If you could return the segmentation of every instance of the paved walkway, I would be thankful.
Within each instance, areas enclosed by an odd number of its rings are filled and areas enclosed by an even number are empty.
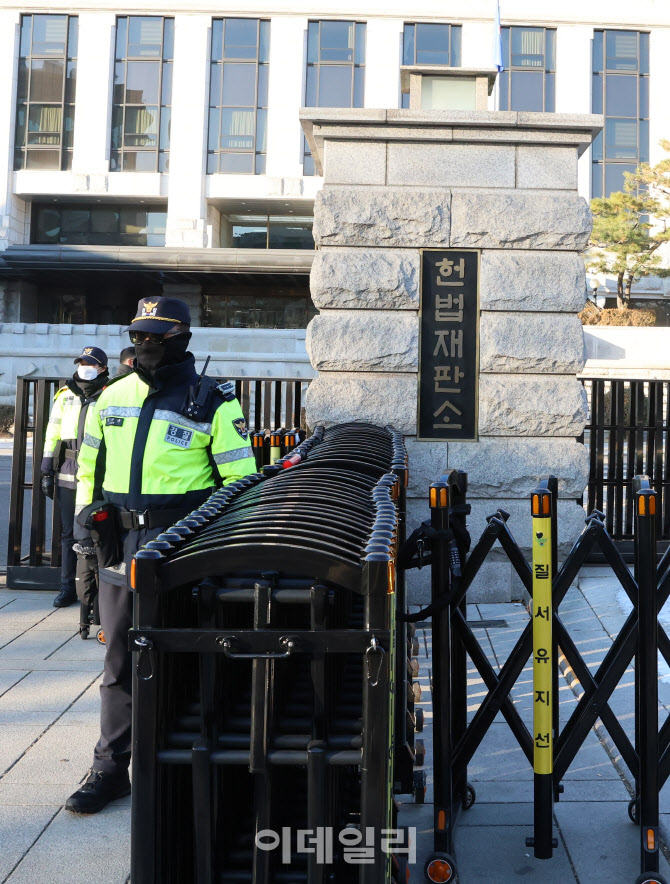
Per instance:
[[[0,589],[0,882],[12,884],[126,884],[129,867],[129,799],[121,800],[94,817],[76,817],[62,809],[66,797],[86,775],[97,734],[98,690],[104,649],[93,640],[83,641],[77,636],[78,614],[75,608],[55,610],[50,593],[27,593]],[[596,880],[618,884],[633,884],[639,872],[638,830],[628,821],[629,782],[601,727],[592,730],[564,780],[565,791],[555,809],[555,833],[560,842],[552,861],[536,861],[524,841],[532,832],[532,771],[503,719],[495,721],[469,767],[469,778],[478,792],[475,807],[460,816],[456,839],[460,884],[504,884],[517,881],[558,884]],[[588,568],[568,594],[560,612],[592,670],[598,665],[625,618],[625,607],[607,568]],[[502,620],[504,624],[476,630],[491,662],[501,666],[529,616],[522,605],[477,605],[470,608],[469,619]],[[422,863],[432,848],[432,805],[403,805],[402,822],[417,828],[418,858],[412,869],[412,881],[423,881]],[[429,666],[430,630],[421,630],[421,673],[429,786],[427,802],[432,800]],[[610,704],[630,735],[633,728],[633,675],[627,671]],[[532,672],[528,666],[515,686],[514,701],[525,721],[531,724]],[[560,687],[561,720],[564,724],[577,701],[579,686],[567,668]],[[470,714],[474,712],[487,691],[474,669],[468,673]],[[663,668],[660,683],[660,716],[670,714],[670,672]],[[664,837],[670,838],[670,793],[667,786],[661,793]],[[670,869],[663,859],[664,872],[670,881]]]

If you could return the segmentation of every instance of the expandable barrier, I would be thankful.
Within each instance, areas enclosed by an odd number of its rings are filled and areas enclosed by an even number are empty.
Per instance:
[[[401,436],[392,430],[359,424],[316,429],[313,435],[282,455],[280,461],[213,494],[203,505],[138,552],[131,567],[136,609],[128,646],[134,651],[132,859],[132,884],[209,884],[213,882],[382,884],[406,882],[408,844],[398,829],[391,784],[412,786],[413,741],[412,682],[405,625],[396,615],[404,601],[395,567],[396,550],[403,534],[407,459]]]
[[[431,522],[410,538],[414,555],[404,566],[415,567],[421,557],[432,564],[432,604],[413,619],[432,615],[435,794],[434,853],[427,859],[424,871],[429,882],[453,882],[458,880],[452,836],[459,812],[472,806],[477,796],[467,781],[467,766],[498,713],[502,714],[534,771],[534,835],[526,841],[537,858],[549,859],[558,844],[552,836],[552,809],[563,791],[562,778],[599,717],[636,783],[636,793],[628,805],[629,818],[640,828],[640,875],[634,884],[666,884],[659,872],[659,790],[670,775],[670,715],[658,729],[658,651],[670,664],[670,641],[657,616],[670,595],[670,554],[667,550],[657,567],[657,496],[647,477],[636,476],[633,484],[635,512],[635,571],[632,576],[605,526],[604,515],[596,510],[587,519],[583,532],[559,569],[557,565],[556,478],[544,479],[531,496],[533,559],[529,566],[510,531],[507,514],[501,509],[487,519],[487,526],[464,565],[464,532],[456,524],[466,511],[467,476],[452,471],[430,487]],[[531,598],[532,617],[499,671],[494,669],[465,616],[465,600],[470,586],[495,542],[499,542]],[[595,672],[591,672],[560,616],[560,606],[583,564],[596,547],[610,566],[634,608]],[[633,746],[608,701],[634,658],[636,691],[635,710],[636,738]],[[584,691],[564,728],[559,727],[558,648]],[[532,655],[533,661],[534,716],[532,734],[512,702],[512,689]],[[466,655],[479,673],[488,691],[469,724],[464,720]]]
[[[40,470],[48,418],[55,391],[66,382],[58,377],[17,377],[16,409],[11,481],[7,565],[7,584],[11,589],[60,589],[60,522],[57,507],[52,507],[40,489]],[[262,427],[301,426],[304,394],[310,379],[290,378],[231,378],[252,434]],[[29,529],[23,514],[30,508]],[[270,463],[270,452],[262,463]],[[27,443],[32,439],[32,452]]]

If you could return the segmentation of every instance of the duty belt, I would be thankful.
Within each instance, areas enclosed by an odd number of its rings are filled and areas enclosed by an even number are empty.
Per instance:
[[[64,453],[65,459],[77,460],[78,455],[78,451],[74,449],[66,449]]]
[[[143,512],[132,510],[128,510],[118,509],[121,526],[125,530],[151,529],[161,527],[168,527],[186,516],[193,508],[182,508],[147,510]]]

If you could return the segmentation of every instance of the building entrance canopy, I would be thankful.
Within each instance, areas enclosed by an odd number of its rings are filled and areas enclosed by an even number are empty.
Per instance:
[[[192,249],[163,247],[159,248],[120,246],[65,246],[21,245],[8,247],[2,254],[4,266],[0,265],[0,276],[23,276],[27,273],[49,269],[76,270],[158,271],[162,273],[177,272],[202,272],[308,274],[315,254],[309,250],[265,249]]]

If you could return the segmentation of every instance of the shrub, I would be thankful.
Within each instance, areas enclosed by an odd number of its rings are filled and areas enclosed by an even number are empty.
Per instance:
[[[654,326],[656,321],[656,315],[654,310],[631,309],[625,308],[601,309],[592,303],[588,303],[578,315],[583,325],[604,326],[624,326],[647,327]]]
[[[0,405],[0,433],[7,434],[14,423],[14,417],[15,411],[14,406],[5,404],[6,405]]]

